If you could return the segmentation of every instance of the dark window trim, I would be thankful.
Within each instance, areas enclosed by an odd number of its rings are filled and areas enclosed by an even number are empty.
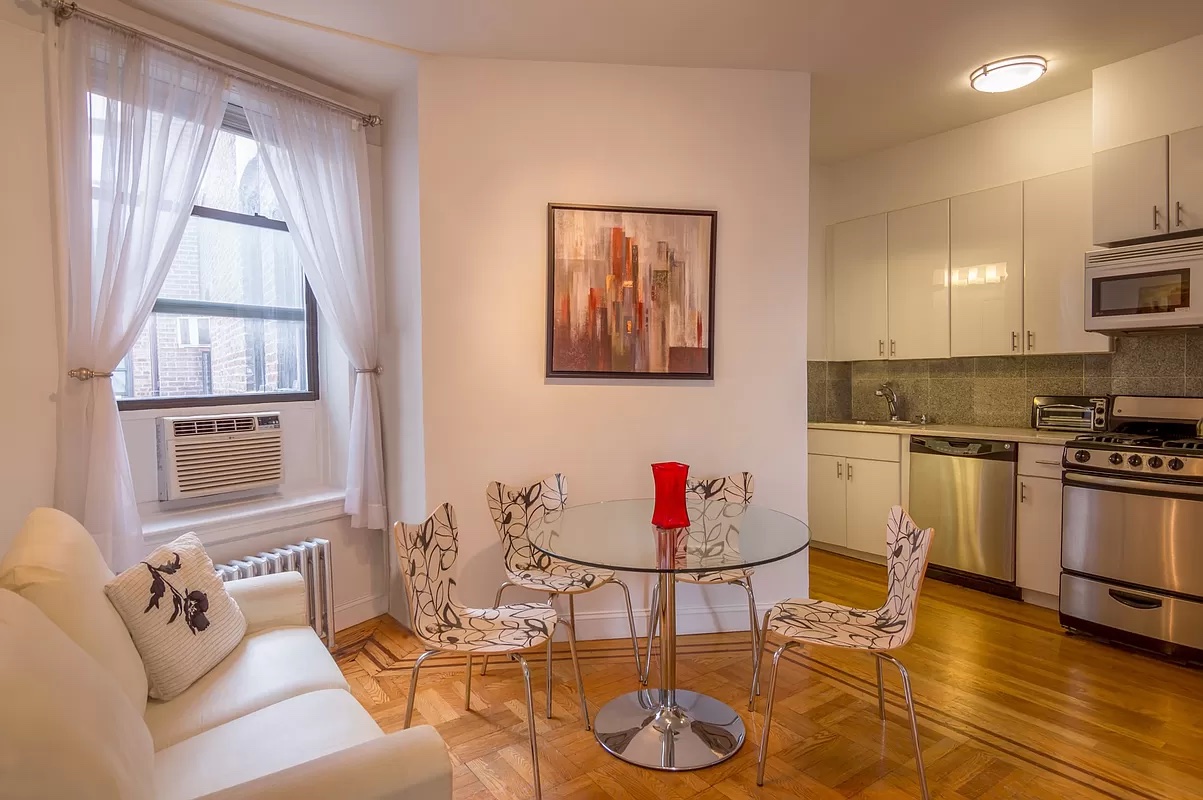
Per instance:
[[[304,392],[288,392],[245,394],[118,399],[118,406],[121,411],[131,410],[196,408],[309,401],[320,400],[320,380],[318,358],[318,327],[316,301],[307,281],[305,285],[305,310],[189,301],[158,300],[152,311],[162,313],[195,313],[212,316],[243,316],[249,318],[276,319],[306,319],[306,359],[309,390]],[[225,309],[265,309],[270,312],[298,312],[304,317],[288,317],[260,314],[218,313],[212,310],[214,306]],[[184,305],[189,307],[202,306],[206,309],[202,311],[160,311],[160,303],[174,308]]]

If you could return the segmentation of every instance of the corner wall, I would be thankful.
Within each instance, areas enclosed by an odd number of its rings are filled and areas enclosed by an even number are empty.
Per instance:
[[[419,75],[422,360],[427,512],[445,500],[455,504],[461,529],[457,589],[464,602],[490,604],[503,575],[500,547],[483,495],[489,480],[520,484],[559,470],[569,476],[572,503],[651,495],[650,462],[674,458],[690,463],[694,474],[712,475],[747,469],[757,474],[757,501],[806,519],[806,448],[805,388],[808,220],[809,78],[807,74],[434,58],[422,62]],[[544,376],[547,202],[717,209],[716,378],[713,382],[548,381]],[[684,589],[680,596],[682,632],[747,627],[747,608],[739,588]],[[626,627],[619,591],[605,590],[583,597],[578,610],[582,636],[621,636]],[[757,571],[760,604],[807,593],[806,561],[798,557]],[[631,575],[636,608],[647,609],[647,587]]]

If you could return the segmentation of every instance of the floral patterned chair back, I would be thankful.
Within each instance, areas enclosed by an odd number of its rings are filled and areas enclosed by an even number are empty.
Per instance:
[[[920,529],[908,514],[899,505],[890,509],[887,525],[888,590],[885,604],[879,613],[883,617],[890,617],[896,624],[901,622],[901,630],[896,630],[891,637],[890,649],[905,645],[913,635],[917,619],[916,609],[921,586],[925,575],[934,529]]]
[[[551,567],[552,559],[534,547],[528,539],[528,529],[533,520],[563,512],[567,498],[567,478],[558,473],[537,483],[523,487],[511,487],[495,481],[488,486],[486,499],[503,546],[506,569],[514,574],[529,571],[546,571]]]
[[[438,641],[443,630],[459,625],[459,614],[450,593],[456,582],[449,574],[457,557],[457,530],[454,510],[449,503],[444,503],[425,522],[418,524],[395,523],[394,536],[403,574],[403,579],[413,630],[419,637],[428,642]]]
[[[752,502],[754,487],[754,476],[748,472],[741,472],[719,478],[709,479],[700,479],[688,478],[686,486],[686,492],[688,497],[701,500],[714,499],[720,499],[730,502],[748,504]]]

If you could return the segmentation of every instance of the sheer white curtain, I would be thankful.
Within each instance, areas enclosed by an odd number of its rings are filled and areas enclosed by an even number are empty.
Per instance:
[[[304,272],[318,303],[356,371],[347,464],[345,508],[354,526],[383,530],[387,524],[378,380],[379,375],[375,267],[373,255],[365,130],[356,119],[305,98],[259,86],[239,84],[237,90],[303,266]]]
[[[223,114],[226,77],[209,67],[88,19],[74,18],[62,27],[59,68],[58,219],[60,240],[58,293],[64,362],[58,402],[57,505],[80,520],[96,538],[110,564],[122,568],[140,556],[141,529],[111,374],[129,350],[149,315],[181,239]]]

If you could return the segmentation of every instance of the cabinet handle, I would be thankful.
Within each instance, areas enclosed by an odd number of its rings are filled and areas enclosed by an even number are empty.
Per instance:
[[[1011,335],[1011,349],[1013,352],[1019,350],[1018,337],[1018,332],[1012,330]]]
[[[1176,227],[1183,227],[1182,216],[1182,205],[1180,201],[1176,201]]]
[[[891,339],[890,341],[889,356],[895,356],[896,352],[896,345],[895,340]]]
[[[1034,346],[1034,333],[1030,330],[1026,331],[1027,348],[1030,352]]]
[[[1020,502],[1026,502],[1027,498],[1026,491],[1026,484],[1020,481]]]
[[[1155,204],[1153,207],[1153,226],[1155,230],[1160,230],[1159,217],[1160,216],[1159,207]]]
[[[885,340],[879,340],[879,356],[885,356]]]
[[[848,480],[852,480],[853,474],[852,468],[852,464],[848,462],[846,471]]]
[[[1036,459],[1034,463],[1045,465],[1062,467],[1062,461],[1044,460]]]
[[[837,461],[836,468],[837,466],[837,479],[842,479],[842,461]]]

